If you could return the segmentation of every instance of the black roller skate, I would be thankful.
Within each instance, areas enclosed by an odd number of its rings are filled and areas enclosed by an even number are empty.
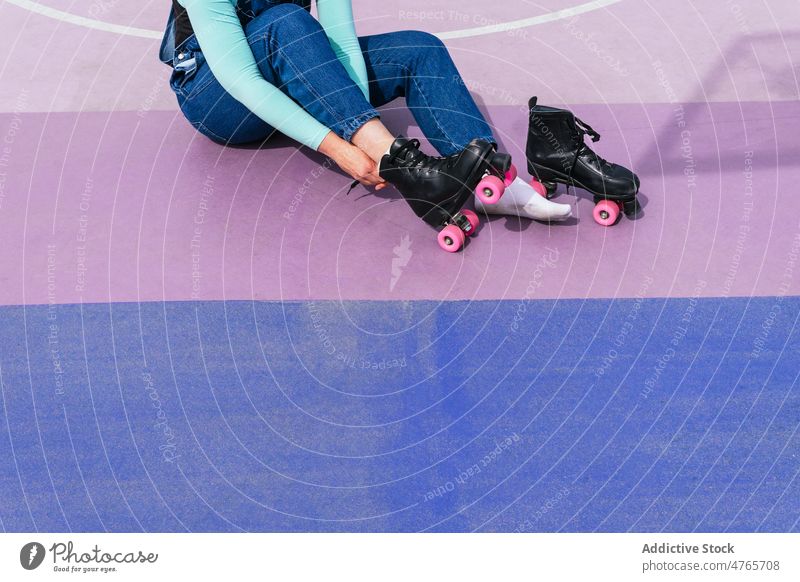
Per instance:
[[[529,102],[529,129],[526,151],[529,172],[534,178],[532,185],[541,194],[549,198],[555,193],[558,183],[580,188],[593,194],[595,205],[593,215],[596,222],[604,226],[610,226],[616,223],[621,211],[630,218],[641,210],[637,198],[640,182],[637,175],[627,168],[608,162],[599,156],[586,145],[584,140],[587,135],[596,143],[601,136],[570,111],[537,105],[537,98],[533,97]]]
[[[473,193],[485,204],[495,204],[502,196],[506,187],[516,178],[516,171],[511,163],[510,155],[497,152],[494,144],[481,140],[473,140],[462,151],[447,157],[434,157],[421,152],[419,140],[400,137],[393,143],[388,154],[384,155],[380,164],[380,176],[396,187],[406,200],[416,215],[439,231],[438,240],[441,247],[448,252],[455,252],[462,248],[467,236],[471,236],[479,224],[478,216],[472,211],[463,208]]]

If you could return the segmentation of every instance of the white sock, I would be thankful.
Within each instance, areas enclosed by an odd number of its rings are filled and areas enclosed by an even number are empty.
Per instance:
[[[389,155],[391,151],[391,148],[394,142],[391,144],[390,144],[386,151],[383,155],[382,157],[385,156]]]
[[[546,221],[560,221],[569,218],[572,214],[572,209],[570,205],[553,202],[540,195],[530,184],[517,177],[511,185],[507,187],[501,199],[496,204],[484,204],[475,196],[475,209],[488,214],[508,215]]]

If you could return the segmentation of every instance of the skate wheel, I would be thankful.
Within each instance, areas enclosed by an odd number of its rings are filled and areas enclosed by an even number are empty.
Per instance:
[[[440,246],[443,250],[453,253],[458,251],[463,247],[465,240],[465,234],[460,228],[453,224],[450,224],[440,231],[437,238]]]
[[[621,210],[617,202],[603,199],[598,202],[595,207],[593,213],[594,220],[601,226],[610,226],[614,224],[619,216]]]
[[[485,176],[480,182],[476,188],[475,193],[482,203],[487,204],[494,204],[498,202],[502,196],[505,190],[505,185],[502,179],[495,176]]]
[[[509,169],[505,174],[504,179],[504,183],[506,187],[511,185],[517,177],[518,173],[516,167],[512,164]]]
[[[476,213],[468,209],[463,209],[461,212],[462,215],[467,218],[471,226],[471,229],[465,233],[467,237],[474,235],[478,226],[479,226],[480,222],[479,218]]]
[[[548,196],[547,188],[540,182],[534,178],[530,183],[531,187],[542,197],[547,198]]]

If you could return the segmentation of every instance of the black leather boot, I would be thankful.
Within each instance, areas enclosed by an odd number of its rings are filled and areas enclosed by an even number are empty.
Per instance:
[[[455,233],[449,226],[456,225],[466,235],[471,235],[477,225],[477,216],[470,210],[461,210],[474,192],[483,202],[490,204],[499,200],[505,189],[511,170],[511,155],[498,153],[494,144],[481,140],[474,140],[458,153],[445,157],[430,156],[421,151],[419,140],[399,137],[392,145],[388,154],[384,155],[381,161],[379,171],[380,176],[396,187],[406,200],[416,215],[438,230],[446,229],[451,235]],[[459,241],[459,235],[450,236],[456,251],[463,245],[463,238]],[[454,250],[442,244],[445,250]]]
[[[636,197],[640,184],[638,176],[625,167],[606,161],[587,146],[584,140],[587,135],[596,143],[601,136],[570,111],[538,105],[535,96],[529,102],[529,130],[526,149],[529,173],[545,186],[548,197],[554,193],[557,183],[578,187],[594,194],[595,202],[614,201],[629,217],[634,215],[640,210]],[[601,210],[600,215],[607,214],[606,210]],[[604,224],[596,214],[595,219]],[[615,214],[611,223],[617,219]]]

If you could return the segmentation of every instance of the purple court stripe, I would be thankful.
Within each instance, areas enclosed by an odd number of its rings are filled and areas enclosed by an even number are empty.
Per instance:
[[[513,299],[660,296],[762,296],[796,294],[800,225],[800,200],[795,191],[800,178],[800,105],[787,102],[755,103],[583,105],[575,111],[604,135],[597,148],[605,157],[633,166],[643,179],[644,217],[606,229],[593,224],[591,201],[584,197],[576,203],[578,221],[556,226],[492,217],[462,253],[450,256],[437,248],[434,232],[417,220],[395,192],[372,195],[360,187],[346,197],[348,178],[334,171],[322,171],[318,155],[299,151],[282,138],[266,148],[222,148],[200,136],[175,112],[4,114],[0,120],[0,245],[0,301],[2,305],[118,301],[254,299],[260,300],[349,299],[407,300],[428,299]],[[520,161],[527,122],[518,107],[491,107],[488,114],[506,148]],[[416,134],[412,119],[400,110],[386,112],[385,119],[394,131]],[[561,201],[575,201],[572,195],[562,194]]]

